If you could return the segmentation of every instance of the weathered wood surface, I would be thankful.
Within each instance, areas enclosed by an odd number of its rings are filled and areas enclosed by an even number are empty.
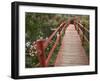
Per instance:
[[[88,65],[89,64],[89,60],[81,43],[80,37],[79,36],[76,30],[75,31],[75,26],[72,24],[71,24],[67,27],[63,40],[62,41],[62,45],[60,51],[59,52],[62,56],[61,57],[62,61],[60,62],[63,62],[58,65],[62,66],[69,66],[84,65]]]

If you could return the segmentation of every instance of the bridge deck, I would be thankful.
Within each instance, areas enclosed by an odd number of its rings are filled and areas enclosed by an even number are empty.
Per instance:
[[[62,56],[62,63],[60,63],[60,67],[61,65],[64,66],[68,66],[81,65],[85,65],[89,64],[89,61],[87,56],[86,55],[84,48],[82,46],[80,38],[76,30],[75,31],[75,26],[71,24],[70,24],[66,30],[64,37],[62,41],[62,45],[60,51],[61,56],[62,54],[61,58]]]

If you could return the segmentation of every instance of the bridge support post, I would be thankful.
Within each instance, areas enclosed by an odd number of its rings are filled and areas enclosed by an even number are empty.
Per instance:
[[[76,25],[76,15],[74,18],[74,22],[75,30],[77,30]]]
[[[58,35],[59,39],[59,43],[61,46],[61,37],[62,39],[61,34],[61,30],[57,31],[59,32],[59,37]]]
[[[77,30],[79,35],[79,28],[80,28],[79,23],[77,28],[78,28]]]
[[[45,60],[46,62],[46,57],[44,53],[44,49],[43,45],[45,41],[44,40],[40,40],[36,42],[36,45],[38,46],[36,46],[38,54],[38,59],[41,67],[45,67],[46,65]]]
[[[79,34],[79,30],[80,26],[78,23],[78,35]],[[78,17],[78,22],[79,24],[80,22],[80,17]]]
[[[82,41],[82,45],[84,45],[84,36],[85,32],[83,27],[83,34]]]

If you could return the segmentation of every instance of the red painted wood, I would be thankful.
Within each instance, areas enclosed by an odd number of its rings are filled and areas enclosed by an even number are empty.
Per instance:
[[[64,20],[58,27],[50,36],[46,41],[42,40],[37,41],[36,44],[37,45],[36,48],[37,46],[38,57],[40,64],[42,67],[45,67],[49,65],[49,62],[54,51],[57,46],[58,43],[60,43],[61,37],[63,32],[65,32],[66,24],[66,23]],[[49,44],[52,40],[52,39],[57,33],[58,31],[59,33],[59,37],[58,35],[54,45],[53,46],[48,55],[46,59],[46,57],[44,51],[45,49]],[[55,60],[56,60],[56,59],[55,58]]]
[[[48,55],[46,62],[46,66],[50,65],[49,64],[49,62],[54,51],[58,43],[61,43],[61,39],[62,33],[63,33],[66,26],[65,21],[62,27],[61,25],[61,29],[58,30],[59,34],[59,35],[56,40],[56,41]],[[55,60],[56,60],[56,59],[55,58]]]
[[[45,41],[44,40],[40,40],[36,42],[36,45],[38,46],[36,46],[38,54],[38,58],[40,63],[40,66],[45,67],[46,66],[45,63],[46,58],[45,55],[43,45]]]
[[[48,56],[46,60],[46,66],[50,65],[49,64],[49,62],[54,51],[56,47],[59,42],[60,37],[57,37],[56,41],[48,55]]]
[[[62,26],[63,28],[63,26],[65,23],[66,22],[62,22],[58,28],[56,29],[57,30],[53,32],[48,39],[44,44],[44,48],[46,48],[52,39],[59,30]]]
[[[54,65],[55,66],[59,65],[59,60],[61,64],[61,59],[62,59],[60,51],[59,51],[55,60]],[[65,34],[65,30],[67,25],[65,23],[64,27],[63,27],[61,32],[60,33],[60,37],[61,37],[64,31]],[[61,44],[62,46],[62,41]],[[61,38],[60,39],[61,41]]]

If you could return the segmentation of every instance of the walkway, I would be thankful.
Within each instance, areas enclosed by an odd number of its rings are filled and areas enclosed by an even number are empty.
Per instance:
[[[75,26],[72,24],[71,24],[67,27],[62,43],[63,43],[61,48],[60,51],[60,52],[62,56],[62,63],[59,65],[62,66],[60,65],[64,66],[68,66],[81,65],[85,65],[89,64],[88,57],[86,56],[84,48],[82,46],[80,38],[76,30],[75,31]]]

